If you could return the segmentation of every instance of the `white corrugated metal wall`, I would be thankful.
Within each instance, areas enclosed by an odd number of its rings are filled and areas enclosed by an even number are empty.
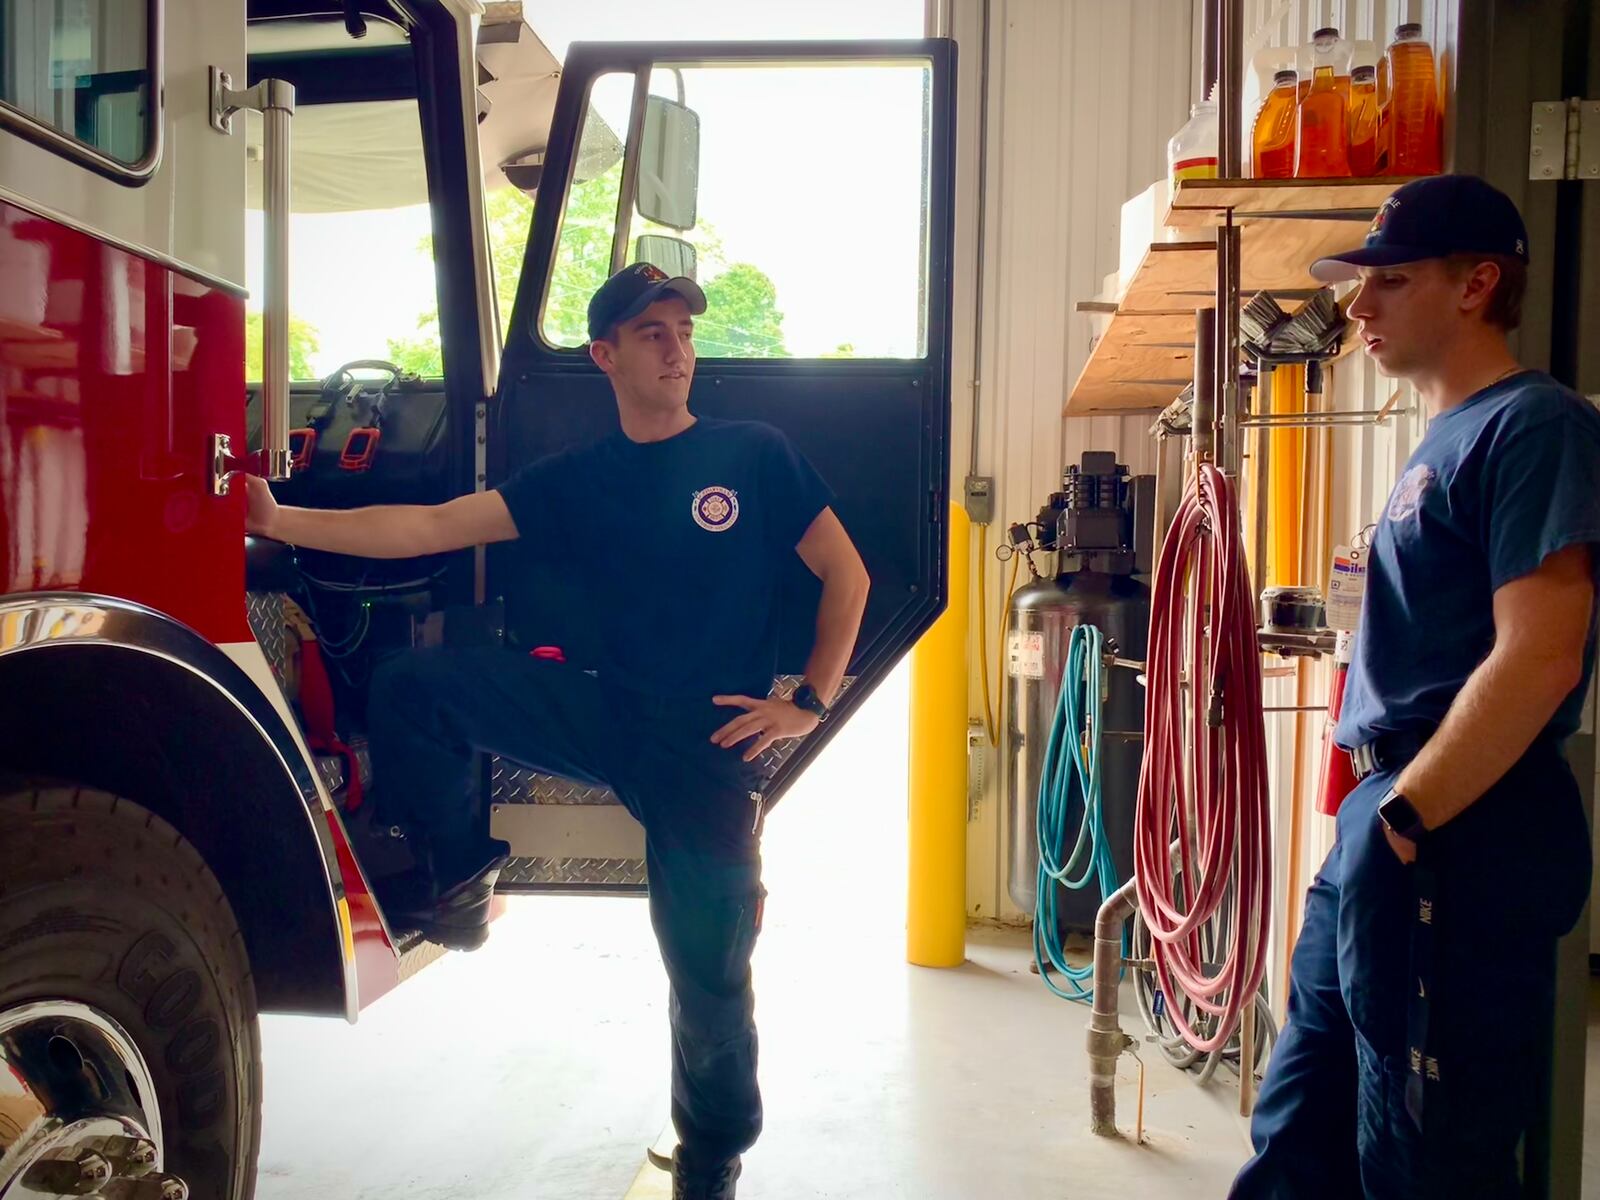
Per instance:
[[[979,395],[977,471],[997,480],[995,538],[1013,521],[1029,519],[1059,482],[1063,465],[1090,448],[1118,449],[1134,471],[1154,470],[1153,446],[1145,436],[1149,418],[1061,419],[1065,397],[1089,353],[1091,330],[1074,305],[1099,293],[1103,276],[1117,269],[1119,206],[1164,175],[1166,141],[1188,115],[1193,49],[1190,0],[1135,0],[1119,5],[1094,0],[991,0],[986,227],[983,260],[983,377],[975,390],[971,329],[959,330],[955,350],[956,406],[952,482],[957,491],[970,461],[972,396]],[[968,904],[974,917],[1020,917],[1004,894],[1002,803],[992,751],[970,829]],[[977,128],[983,5],[980,0],[956,0],[952,27],[962,46],[963,128]],[[962,137],[959,262],[973,262],[978,167],[975,142]],[[983,575],[988,590],[990,675],[997,683],[995,631],[1005,583],[991,554]],[[971,277],[958,280],[956,312],[971,312]],[[974,673],[973,713],[982,710]]]

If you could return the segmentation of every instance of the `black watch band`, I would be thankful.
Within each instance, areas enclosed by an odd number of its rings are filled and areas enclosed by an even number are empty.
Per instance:
[[[1378,816],[1388,829],[1398,836],[1417,843],[1424,840],[1428,832],[1415,808],[1406,797],[1392,787],[1378,805]]]
[[[795,706],[818,716],[819,720],[826,720],[830,713],[829,707],[820,697],[812,685],[803,681],[796,689],[790,699]]]

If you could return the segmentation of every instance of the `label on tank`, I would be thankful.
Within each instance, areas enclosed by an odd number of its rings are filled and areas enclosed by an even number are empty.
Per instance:
[[[1335,549],[1330,569],[1326,606],[1326,622],[1329,628],[1338,631],[1354,631],[1357,627],[1361,613],[1366,581],[1367,568],[1366,555],[1363,549],[1340,546]]]
[[[1011,677],[1043,679],[1045,672],[1044,634],[1040,632],[1019,631],[1010,634],[1008,642],[1008,672]]]

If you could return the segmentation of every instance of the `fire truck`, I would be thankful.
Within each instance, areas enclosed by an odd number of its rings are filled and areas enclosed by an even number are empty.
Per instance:
[[[726,238],[764,222],[796,271],[827,272],[832,305],[896,312],[903,328],[880,344],[788,351],[769,333],[707,329],[692,403],[700,414],[760,419],[784,429],[829,480],[875,584],[840,716],[847,718],[944,606],[949,462],[954,55],[950,42],[726,44],[577,43],[559,64],[512,5],[435,0],[0,0],[0,1197],[241,1198],[253,1194],[261,1109],[258,1011],[356,1017],[439,951],[387,921],[368,883],[396,840],[374,817],[362,732],[373,665],[414,645],[473,643],[579,658],[601,632],[585,627],[584,587],[629,587],[647,610],[651,581],[629,575],[630,542],[651,536],[649,512],[633,528],[580,531],[616,547],[612,580],[571,580],[518,560],[514,546],[382,564],[247,540],[243,474],[262,474],[286,504],[432,503],[497,484],[521,464],[618,427],[607,384],[561,321],[585,283],[641,258],[677,274],[707,269],[712,215]],[[643,835],[609,793],[485,756],[476,803],[516,854],[501,890],[643,891]],[[424,236],[390,237],[396,255],[426,254],[438,356],[430,368],[393,361],[392,274],[322,233],[310,262],[293,249],[311,214],[356,213],[369,235],[400,209],[422,211]],[[296,276],[313,270],[327,311],[370,335],[370,347],[310,379],[295,347]],[[873,245],[897,247],[894,271],[866,265],[844,222],[867,198],[852,174],[898,162],[900,218],[867,230]],[[785,606],[780,674],[798,674],[810,640],[818,590],[797,559]],[[841,721],[766,760],[771,806]],[[525,244],[497,241],[488,213],[508,190],[533,199]]]

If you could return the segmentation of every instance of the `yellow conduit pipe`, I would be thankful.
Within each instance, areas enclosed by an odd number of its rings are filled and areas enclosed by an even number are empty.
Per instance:
[[[1303,583],[1301,568],[1301,529],[1302,477],[1306,431],[1298,428],[1270,430],[1271,445],[1268,461],[1270,503],[1269,518],[1269,550],[1266,577],[1271,586],[1293,586]],[[1305,367],[1296,365],[1275,367],[1270,405],[1274,414],[1305,413]]]
[[[971,547],[968,517],[962,508],[950,507],[948,601],[945,611],[913,648],[911,664],[907,961],[925,967],[953,967],[964,962],[967,825],[966,797],[969,667],[967,654]]]

